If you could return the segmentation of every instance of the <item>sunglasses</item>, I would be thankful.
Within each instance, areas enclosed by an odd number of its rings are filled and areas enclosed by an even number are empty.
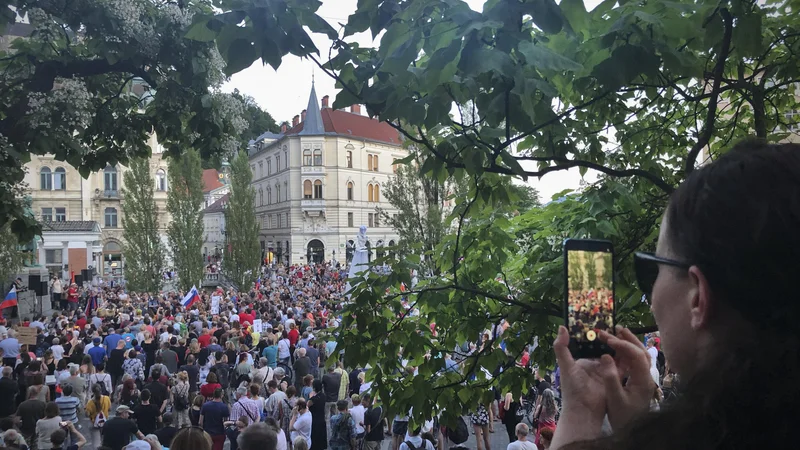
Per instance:
[[[657,256],[653,253],[643,252],[636,252],[634,255],[634,266],[638,286],[648,299],[651,300],[653,287],[658,276],[659,272],[659,265],[666,265],[682,269],[689,269],[691,264],[686,263]]]

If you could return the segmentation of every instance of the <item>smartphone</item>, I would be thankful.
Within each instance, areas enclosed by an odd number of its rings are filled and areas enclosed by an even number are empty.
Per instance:
[[[567,239],[564,243],[565,297],[564,304],[564,321],[570,335],[569,348],[574,358],[597,358],[604,354],[613,354],[613,350],[597,339],[597,333],[602,330],[613,333],[615,324],[614,277],[614,254],[611,242],[603,240]]]

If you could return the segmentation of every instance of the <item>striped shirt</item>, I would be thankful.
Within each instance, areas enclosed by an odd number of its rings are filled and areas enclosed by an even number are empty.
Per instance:
[[[259,410],[259,403],[246,397],[242,397],[234,403],[231,408],[230,419],[231,421],[236,422],[241,417],[246,417],[249,419],[249,423],[259,422],[261,414]]]
[[[54,401],[59,406],[60,415],[64,421],[71,421],[74,423],[78,422],[77,412],[80,402],[76,397],[68,396],[61,396]]]

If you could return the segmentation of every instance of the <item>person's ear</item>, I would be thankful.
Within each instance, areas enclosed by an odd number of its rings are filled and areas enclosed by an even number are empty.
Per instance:
[[[713,295],[707,279],[698,266],[691,266],[688,271],[690,287],[688,294],[690,305],[690,325],[694,331],[707,327],[710,319],[713,307]]]

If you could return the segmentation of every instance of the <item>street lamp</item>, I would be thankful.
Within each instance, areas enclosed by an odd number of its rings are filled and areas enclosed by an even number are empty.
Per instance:
[[[336,262],[336,251],[335,248],[332,252],[333,258],[332,257],[333,261],[334,265]]]

